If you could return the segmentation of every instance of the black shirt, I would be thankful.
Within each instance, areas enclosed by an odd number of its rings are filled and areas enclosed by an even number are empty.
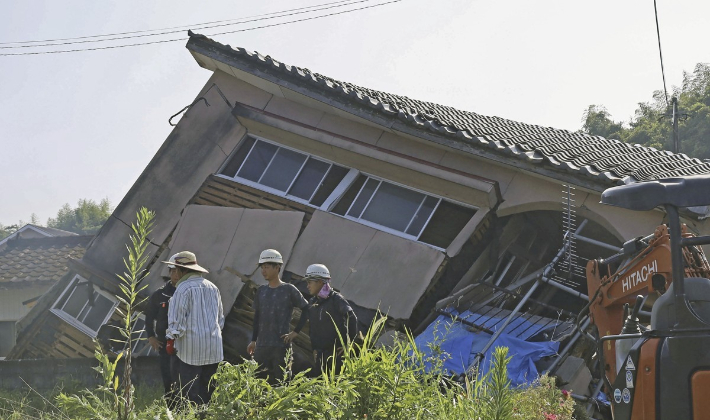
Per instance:
[[[329,351],[335,348],[341,347],[341,337],[344,342],[349,338],[351,341],[355,338],[357,331],[357,318],[352,308],[345,298],[339,293],[335,291],[331,291],[328,297],[323,299],[316,296],[310,299],[307,311],[307,318],[302,314],[295,331],[299,332],[305,324],[306,318],[310,323],[309,334],[313,350]]]
[[[307,302],[297,288],[291,284],[285,283],[275,288],[264,285],[260,286],[257,290],[254,302],[254,309],[255,313],[252,340],[257,342],[257,347],[287,347],[281,336],[290,333],[290,323],[294,306],[301,309],[307,307]]]
[[[165,336],[168,325],[168,315],[169,301],[176,289],[169,280],[166,284],[154,292],[149,299],[147,303],[147,307],[145,311],[145,318],[146,324],[145,328],[147,337],[155,337],[159,340],[165,342],[166,338]]]

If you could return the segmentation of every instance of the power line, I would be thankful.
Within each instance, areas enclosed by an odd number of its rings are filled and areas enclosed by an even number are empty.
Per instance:
[[[255,30],[301,22],[334,16],[357,11],[373,8],[385,5],[399,2],[404,0],[393,0],[376,4],[352,9],[315,16],[288,21],[248,28],[211,34],[206,34],[209,36],[214,36]],[[157,44],[170,42],[183,41],[185,37],[171,39],[119,45],[78,49],[48,51],[36,52],[10,53],[0,53],[0,56],[10,56],[33,55],[68,53],[113,49],[138,46]]]
[[[343,7],[359,3],[369,2],[374,0],[344,0],[341,1],[271,13],[250,17],[218,21],[203,23],[199,24],[160,29],[137,31],[103,35],[98,35],[42,41],[26,41],[6,43],[0,43],[0,49],[11,49],[45,47],[51,47],[65,45],[92,43],[147,37],[151,37],[183,32],[187,29],[199,30],[236,25],[264,20],[274,19],[335,8]],[[36,44],[36,42],[51,42],[53,43]],[[9,44],[23,44],[21,45],[7,45]],[[109,36],[115,36],[110,38],[104,38]]]
[[[654,10],[656,26],[657,32],[658,44],[662,74],[663,79],[663,83],[665,98],[668,107],[668,95],[666,86],[666,82],[664,68],[662,52],[661,47],[660,32],[659,28],[657,8],[656,4],[656,0],[654,0]]]

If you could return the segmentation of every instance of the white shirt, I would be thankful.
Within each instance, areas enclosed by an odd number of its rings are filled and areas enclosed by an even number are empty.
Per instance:
[[[196,273],[191,273],[181,279],[178,283],[174,294],[169,303],[167,337],[174,340],[178,358],[186,364],[198,366],[217,363],[223,360],[222,331],[225,319],[219,289],[212,283]]]

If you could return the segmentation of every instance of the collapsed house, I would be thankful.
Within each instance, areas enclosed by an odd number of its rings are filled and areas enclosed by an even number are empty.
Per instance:
[[[611,255],[625,240],[650,233],[664,218],[662,211],[636,212],[599,205],[602,190],[631,182],[677,176],[710,173],[710,164],[686,156],[579,133],[510,121],[356,86],[192,33],[186,47],[198,64],[213,74],[81,258],[71,260],[69,273],[33,308],[31,321],[22,326],[10,358],[90,356],[100,325],[110,322],[118,305],[116,273],[123,273],[122,259],[136,212],[142,205],[157,213],[149,247],[151,291],[163,283],[168,271],[158,262],[183,249],[194,251],[220,290],[228,315],[224,333],[227,360],[237,361],[244,357],[251,330],[253,288],[265,282],[255,265],[261,250],[274,247],[284,255],[283,279],[306,291],[300,281],[310,263],[324,263],[331,269],[334,287],[350,300],[364,326],[380,312],[388,316],[391,331],[407,327],[421,334],[439,317],[462,319],[468,332],[484,332],[497,339],[502,331],[522,340],[557,340],[559,353],[574,347],[576,316],[587,301],[583,267],[587,259]],[[686,216],[690,229],[707,234],[703,210]],[[474,352],[479,359],[494,342],[489,340]],[[305,332],[296,342],[299,349],[309,348]],[[564,363],[559,357],[542,369],[547,371]]]

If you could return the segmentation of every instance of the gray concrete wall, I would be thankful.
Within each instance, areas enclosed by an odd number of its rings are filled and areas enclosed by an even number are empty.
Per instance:
[[[201,100],[181,116],[178,124],[168,137],[97,235],[87,249],[83,261],[104,271],[113,278],[113,273],[125,272],[122,259],[126,254],[125,245],[131,232],[129,225],[134,222],[137,210],[144,206],[156,212],[155,222],[150,238],[152,244],[162,244],[176,225],[183,209],[202,184],[207,176],[217,171],[246,132],[231,114],[231,109],[221,98],[216,90],[212,89],[204,96],[211,106],[207,106]],[[146,253],[152,256],[157,252],[157,246],[149,245]],[[200,94],[208,89],[217,76],[213,76]]]
[[[36,390],[48,390],[59,386],[70,390],[86,388],[93,388],[101,384],[102,380],[99,373],[92,368],[98,366],[98,361],[93,358],[79,358],[77,359],[46,359],[24,360],[8,360],[0,361],[0,389],[28,389],[28,385]],[[133,383],[152,386],[162,386],[158,357],[138,357],[133,360]],[[123,371],[123,364],[121,359],[118,370],[119,374]]]

